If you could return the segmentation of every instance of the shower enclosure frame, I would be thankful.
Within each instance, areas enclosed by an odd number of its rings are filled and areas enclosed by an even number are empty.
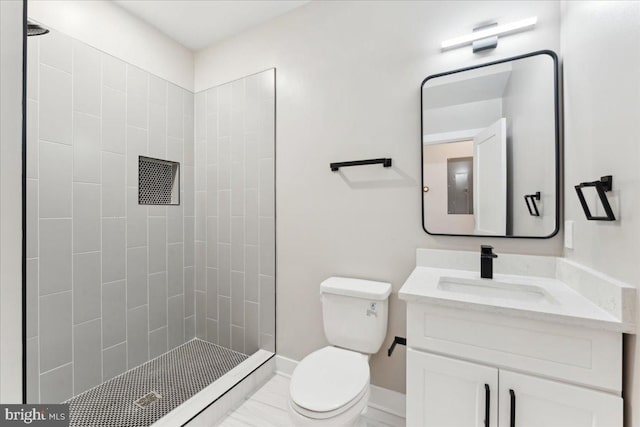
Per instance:
[[[27,404],[27,51],[28,45],[27,41],[28,17],[27,0],[23,0],[23,32],[22,39],[23,43],[22,56],[22,139],[21,143],[22,147],[22,173],[21,177],[22,193],[21,219],[22,223],[22,234],[21,261],[22,281],[21,285],[22,289],[22,322],[21,326],[22,340],[22,404]]]
[[[27,32],[28,26],[28,0],[23,0],[22,71],[22,114],[21,165],[22,169],[21,180],[21,222],[22,237],[21,258],[21,298],[22,310],[21,314],[22,360],[21,372],[22,384],[21,394],[22,398],[22,404],[29,404],[27,396],[27,388],[28,384],[27,377],[27,342],[28,338],[27,325],[27,312],[28,308],[27,293],[27,150],[27,130],[28,126],[27,107],[27,88],[28,38]],[[274,74],[274,126],[273,133],[274,187],[274,271],[274,314],[277,314],[277,280],[278,275],[277,262],[277,211],[277,189],[275,184],[276,180],[277,162],[276,152],[277,142],[276,133],[277,107],[277,89],[276,82],[277,70],[273,66]],[[199,416],[246,379],[268,363],[273,360],[277,352],[277,315],[274,318],[273,353],[262,360],[247,373],[235,379],[233,384],[215,398],[195,411],[193,415],[188,417],[182,425],[187,424]],[[180,406],[167,414],[171,414]],[[201,390],[196,395],[205,391]]]

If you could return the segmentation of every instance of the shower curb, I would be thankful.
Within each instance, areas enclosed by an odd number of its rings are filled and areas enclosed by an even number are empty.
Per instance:
[[[247,397],[269,380],[275,371],[275,353],[263,350],[259,350],[233,369],[197,394],[154,423],[152,427],[173,427],[177,426],[200,427],[209,427],[216,424],[243,403]]]

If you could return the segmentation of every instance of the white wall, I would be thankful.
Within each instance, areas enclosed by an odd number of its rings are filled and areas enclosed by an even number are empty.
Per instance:
[[[0,177],[0,365],[0,403],[20,403],[22,380],[20,367],[22,363],[21,306],[22,308],[21,291],[22,285],[21,264],[22,231],[21,220],[21,183],[22,131],[22,83],[23,23],[22,1],[0,1],[0,94]]]
[[[262,25],[195,54],[195,86],[197,91],[272,67],[277,69],[276,179],[277,193],[277,353],[298,360],[325,344],[318,291],[320,282],[332,274],[391,281],[395,293],[415,266],[415,249],[419,247],[479,250],[480,243],[494,244],[497,253],[561,254],[561,235],[550,240],[520,240],[429,236],[421,229],[420,130],[420,83],[428,75],[540,49],[559,50],[559,4],[555,2],[483,2],[481,7],[467,2],[342,1],[338,2],[313,2]],[[476,23],[489,19],[508,22],[537,14],[540,23],[535,30],[505,37],[494,51],[474,55],[470,48],[441,52],[439,46],[442,40],[468,33]],[[405,379],[404,349],[400,349],[389,359],[383,351],[372,359],[372,382],[377,385],[403,392]],[[391,156],[395,167],[350,168],[334,174],[329,168],[329,162]],[[392,295],[389,327],[385,350],[394,335],[405,335],[405,306]]]
[[[620,280],[636,285],[640,284],[640,184],[640,142],[640,76],[640,2],[614,2],[565,1],[562,12],[562,52],[564,64],[565,173],[565,219],[575,221],[575,249],[564,252],[568,258],[594,268]],[[582,181],[591,181],[608,174],[613,175],[613,196],[619,200],[619,220],[611,223],[587,221],[579,205],[573,186]],[[626,426],[640,426],[640,343],[635,336],[628,336],[625,342],[626,369],[625,384]]]
[[[101,0],[87,1],[83,0],[28,0],[28,16],[35,21],[82,41],[93,47],[103,51],[188,90],[193,91],[193,53],[189,50],[148,24],[130,14],[111,1]]]

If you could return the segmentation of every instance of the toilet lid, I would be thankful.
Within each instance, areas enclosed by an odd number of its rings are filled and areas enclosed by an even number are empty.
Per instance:
[[[321,412],[333,411],[346,405],[359,396],[369,383],[369,368],[367,356],[361,353],[329,346],[314,352],[303,359],[294,370],[290,384],[290,396],[295,404],[310,411]]]

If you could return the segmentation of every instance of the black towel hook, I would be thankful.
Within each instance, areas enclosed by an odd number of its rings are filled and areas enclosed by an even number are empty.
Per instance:
[[[525,195],[524,197],[528,210],[531,216],[534,216],[539,217],[540,215],[537,205],[535,201],[537,200],[540,201],[541,199],[541,194],[539,191],[533,194]]]
[[[600,177],[600,180],[591,182],[582,182],[574,187],[586,217],[588,220],[607,221],[615,221],[616,218],[612,210],[611,206],[605,193],[612,190],[612,183],[613,179],[611,175]],[[591,212],[584,196],[583,191],[584,187],[595,187],[597,194],[605,212],[605,216],[594,216]]]

